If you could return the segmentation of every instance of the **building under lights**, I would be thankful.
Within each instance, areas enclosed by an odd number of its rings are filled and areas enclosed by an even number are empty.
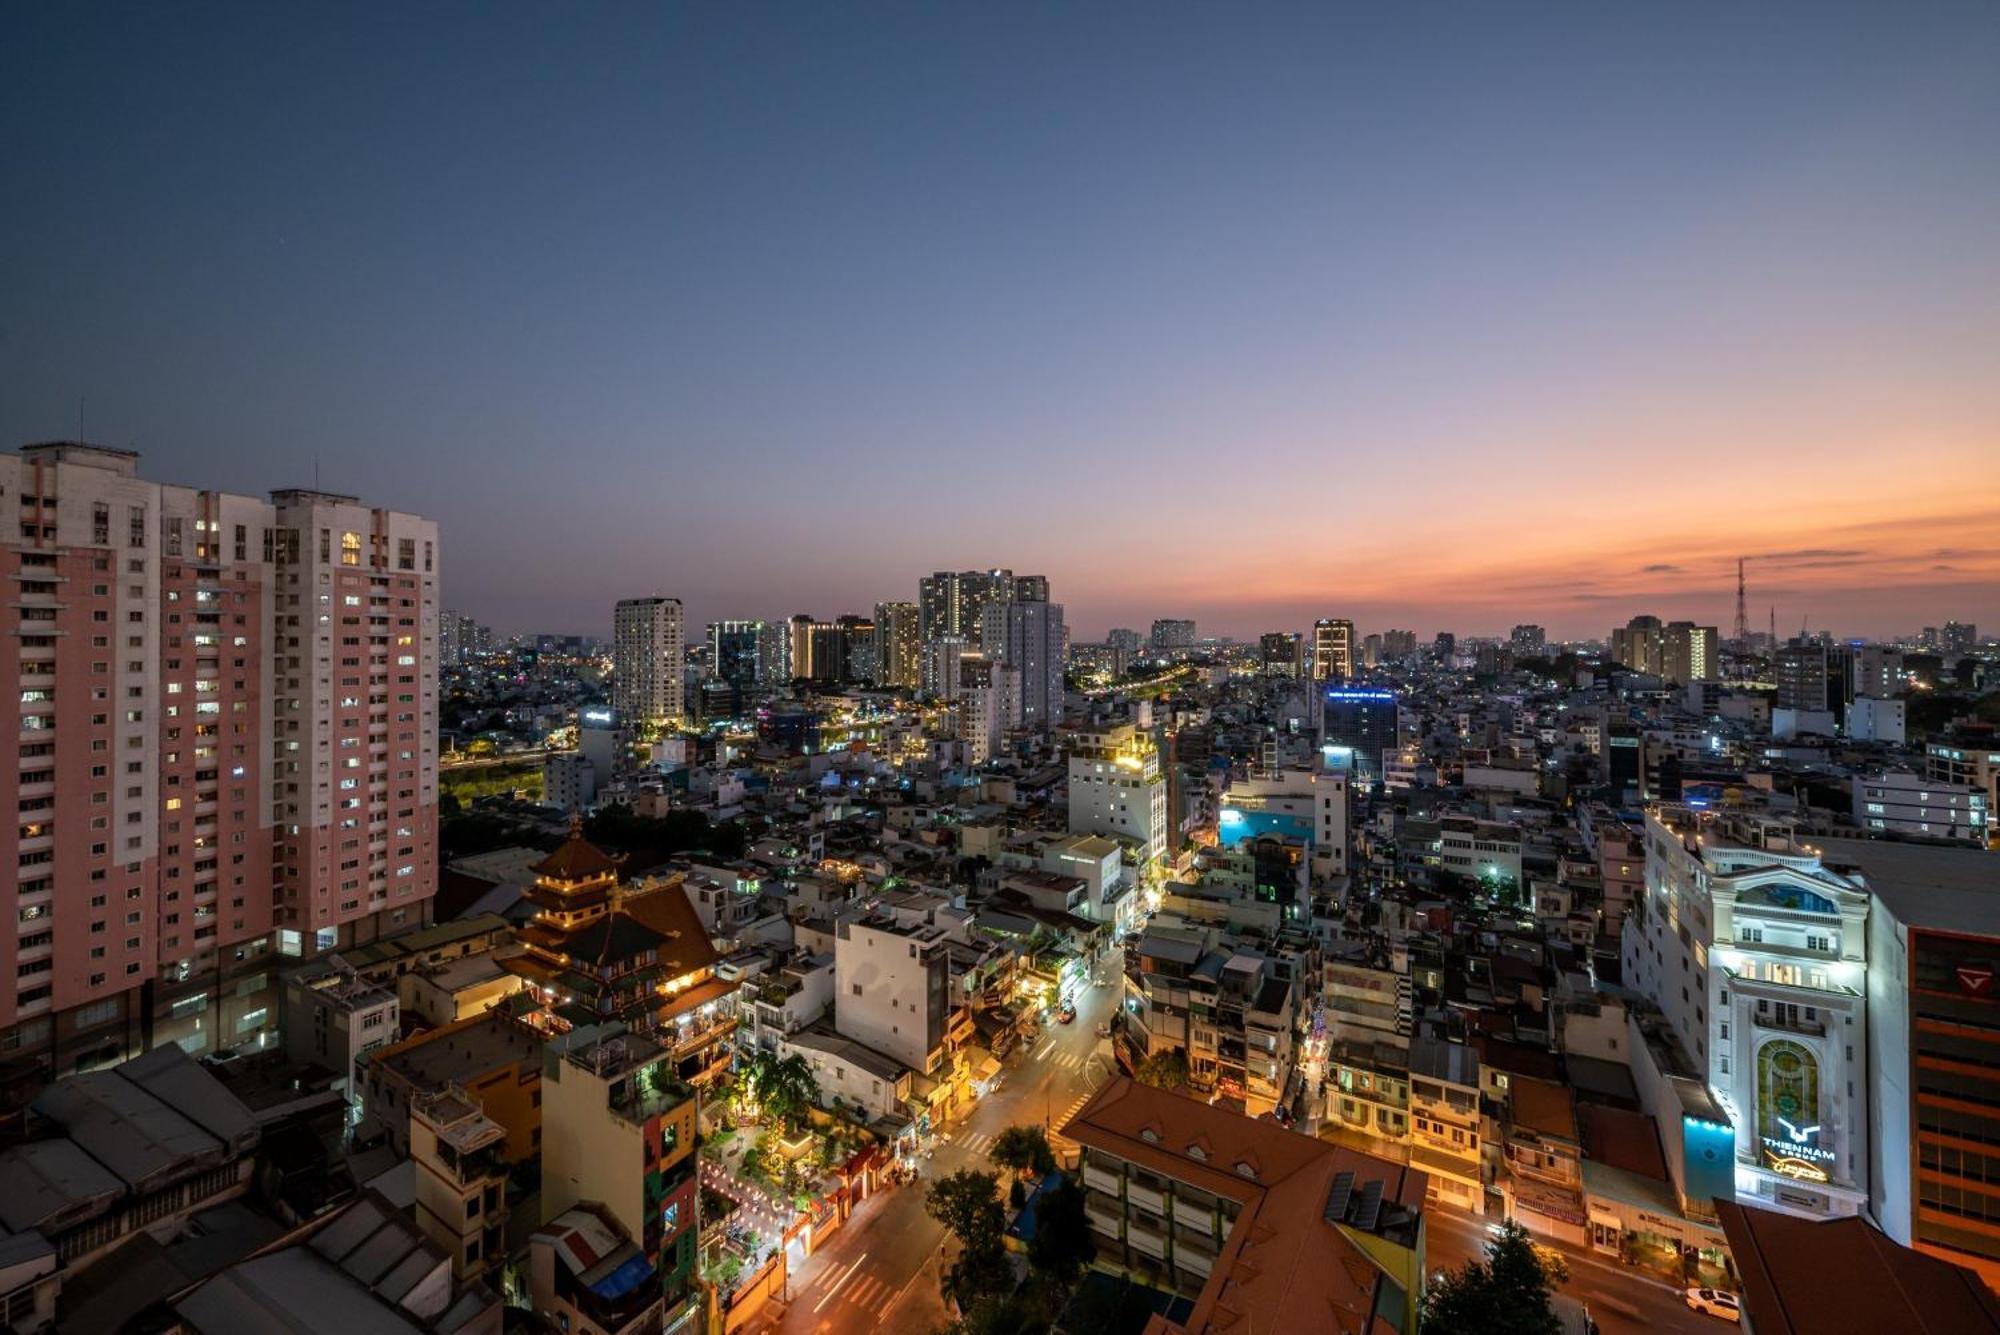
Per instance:
[[[1329,766],[1344,765],[1352,769],[1360,781],[1373,783],[1382,777],[1386,756],[1394,754],[1398,746],[1398,703],[1396,693],[1391,689],[1329,685],[1320,690],[1320,743]]]
[[[1074,834],[1099,834],[1131,840],[1140,848],[1144,865],[1158,865],[1167,855],[1168,822],[1166,785],[1158,750],[1149,736],[1128,724],[1085,730],[1072,735],[1068,748],[1068,830]]]
[[[617,862],[583,838],[580,820],[573,820],[568,841],[533,868],[537,879],[524,897],[537,908],[536,917],[519,932],[526,951],[503,962],[528,985],[508,1003],[537,1027],[556,1037],[581,1027],[615,1023],[657,1038],[667,1050],[669,1074],[698,1086],[710,1083],[729,1067],[730,1053],[723,1041],[736,1025],[720,1004],[733,988],[715,975],[716,952],[678,878],[655,885],[620,886]]]
[[[1353,678],[1355,668],[1354,647],[1354,627],[1351,620],[1323,618],[1315,621],[1313,631],[1311,671],[1314,679],[1321,681],[1344,681]]]
[[[1809,1217],[1853,1216],[1867,1208],[1869,1193],[1869,1109],[1867,995],[1869,893],[1858,874],[1834,869],[1781,818],[1749,810],[1716,811],[1665,805],[1648,812],[1645,833],[1645,888],[1625,924],[1623,953],[1626,984],[1661,1008],[1679,1044],[1693,1056],[1734,1130],[1736,1200]]]

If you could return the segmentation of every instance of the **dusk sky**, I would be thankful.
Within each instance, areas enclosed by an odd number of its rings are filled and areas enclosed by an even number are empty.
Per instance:
[[[1047,574],[1079,638],[1172,615],[1236,636],[1348,615],[1367,631],[1502,633],[1516,620],[1591,637],[1641,611],[1731,626],[1736,555],[1749,555],[1753,623],[1885,635],[1955,618],[2000,624],[2000,5],[1369,6],[865,5],[92,6],[11,4],[0,16],[0,446],[84,434],[142,451],[151,478],[257,493],[312,481],[441,522],[447,602],[504,630],[606,631],[618,596],[677,594],[690,619],[865,611],[936,569],[1002,565]]]

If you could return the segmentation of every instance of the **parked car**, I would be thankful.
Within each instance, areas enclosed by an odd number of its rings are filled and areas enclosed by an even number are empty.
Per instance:
[[[1685,1291],[1685,1300],[1688,1307],[1696,1311],[1734,1323],[1740,1322],[1740,1298],[1734,1293],[1703,1287],[1689,1286]]]
[[[1074,1022],[1077,1016],[1077,1012],[1073,1003],[1065,1001],[1057,1013],[1057,1018],[1059,1022],[1066,1025]]]

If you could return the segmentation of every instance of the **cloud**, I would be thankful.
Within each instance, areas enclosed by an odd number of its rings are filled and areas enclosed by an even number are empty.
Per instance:
[[[1934,572],[1946,572],[1944,573],[1956,572],[1959,568],[1953,565],[1940,563],[1931,565],[1929,569]]]
[[[1670,563],[1653,563],[1641,567],[1641,573],[1684,573],[1684,568],[1678,565]]]
[[[1859,549],[1807,548],[1787,551],[1769,552],[1756,555],[1749,559],[1761,561],[1787,561],[1832,558],[1851,558],[1867,556],[1866,552]]]

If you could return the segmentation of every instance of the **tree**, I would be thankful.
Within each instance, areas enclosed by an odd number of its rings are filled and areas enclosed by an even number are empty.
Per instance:
[[[1552,1307],[1550,1274],[1524,1230],[1510,1220],[1487,1244],[1485,1260],[1473,1259],[1456,1272],[1449,1273],[1431,1287],[1423,1299],[1421,1329],[1424,1335],[1561,1335],[1561,1324]]]
[[[996,1175],[967,1169],[933,1181],[926,1195],[926,1211],[946,1227],[966,1249],[971,1250],[987,1244],[998,1246],[1006,1222]]]
[[[1134,1077],[1141,1083],[1164,1089],[1184,1089],[1190,1084],[1190,1073],[1185,1051],[1178,1049],[1151,1054],[1135,1067]]]
[[[1031,1125],[1008,1126],[997,1135],[989,1151],[989,1156],[994,1163],[1015,1173],[1041,1175],[1053,1171],[1056,1166],[1054,1155],[1043,1128]]]
[[[926,1211],[945,1226],[961,1244],[960,1254],[943,1278],[943,1291],[963,1311],[970,1311],[983,1298],[1004,1293],[1010,1286],[1012,1276],[1001,1241],[1006,1218],[996,1174],[962,1170],[934,1182],[927,1191]]]
[[[1035,1230],[1029,1246],[1029,1265],[1067,1285],[1094,1256],[1095,1249],[1085,1211],[1084,1194],[1074,1181],[1064,1180],[1059,1187],[1042,1193],[1037,1199],[1035,1210]]]

